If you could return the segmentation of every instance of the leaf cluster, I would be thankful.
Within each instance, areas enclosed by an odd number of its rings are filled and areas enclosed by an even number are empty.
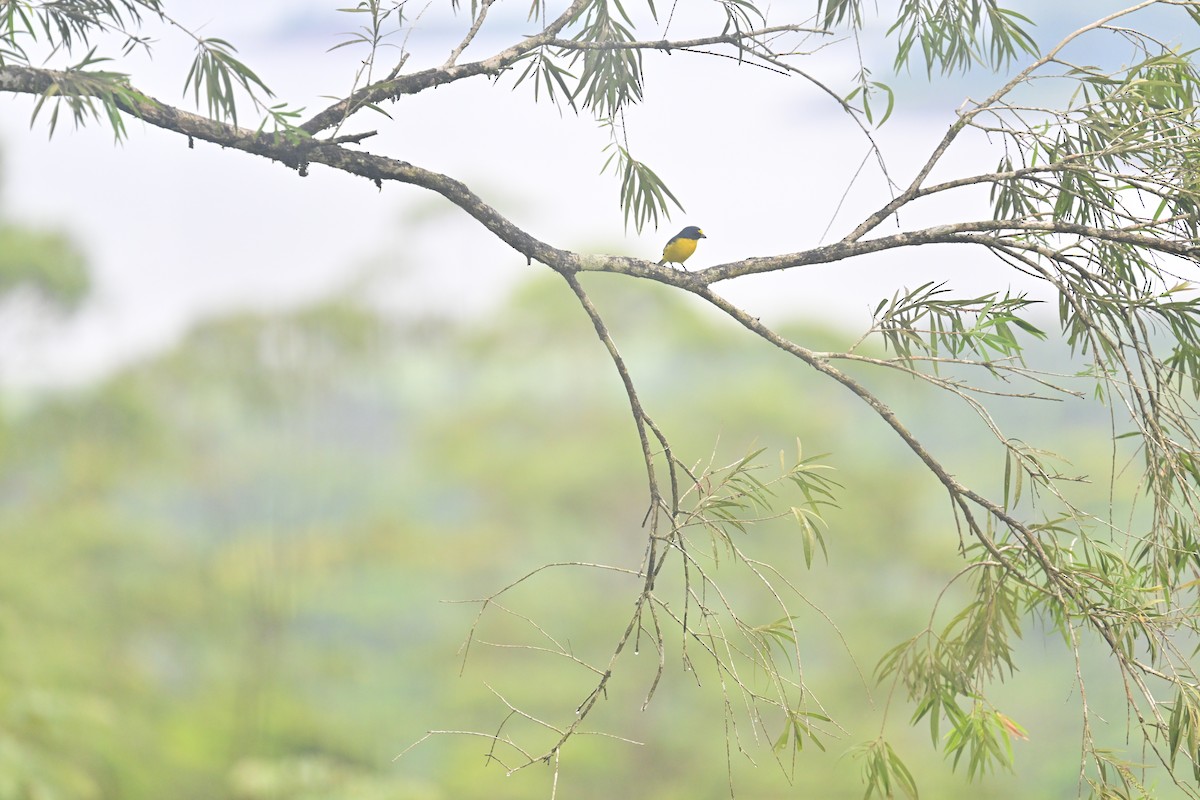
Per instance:
[[[862,762],[863,783],[866,787],[864,798],[876,797],[890,799],[902,795],[912,800],[916,800],[919,795],[916,780],[906,765],[889,743],[881,738],[857,746],[850,751],[854,758]]]
[[[140,34],[142,23],[150,18],[183,31],[195,41],[196,54],[184,80],[184,91],[214,119],[238,124],[238,92],[244,93],[257,108],[263,109],[277,130],[288,130],[299,113],[281,104],[268,106],[265,101],[274,96],[271,90],[247,64],[236,56],[236,48],[224,38],[197,36],[169,17],[161,0],[63,0],[59,2],[32,2],[28,0],[14,0],[0,5],[0,68],[8,64],[31,65],[34,44],[44,59],[88,47],[86,54],[78,61],[53,75],[51,84],[35,106],[33,116],[35,120],[47,102],[54,101],[48,124],[52,136],[56,128],[60,107],[65,103],[78,127],[94,120],[107,122],[118,140],[126,136],[122,114],[137,114],[138,105],[151,101],[135,89],[126,73],[92,68],[113,58],[101,55],[92,40],[114,32],[125,38],[121,53],[128,56],[136,47],[150,51],[150,39]]]
[[[583,108],[591,109],[599,118],[613,118],[631,104],[640,102],[642,98],[643,65],[640,51],[636,49],[603,46],[634,42],[633,23],[619,0],[593,3],[585,10],[578,32],[573,36],[572,41],[602,46],[586,48],[572,52],[567,60],[570,65],[579,69],[577,84],[570,97],[573,106],[577,100]]]
[[[1148,54],[1129,68],[1107,73],[1093,66],[1072,66],[1063,75],[1078,87],[1068,106],[1038,123],[1025,123],[1017,111],[997,129],[1010,138],[1021,157],[1017,166],[1009,154],[1000,162],[992,194],[995,217],[1001,219],[1038,216],[1098,227],[1121,227],[1138,217],[1146,198],[1157,205],[1151,219],[1166,232],[1174,230],[1195,238],[1197,231],[1198,188],[1196,177],[1197,98],[1200,81],[1191,53],[1164,50]],[[1002,114],[1002,105],[991,112]]]
[[[621,177],[620,202],[626,227],[632,221],[635,229],[640,233],[648,224],[658,227],[660,215],[667,220],[671,204],[682,210],[683,206],[661,178],[647,165],[633,157],[626,148],[614,140],[605,146],[609,154],[602,167],[602,172],[613,171]]]
[[[31,65],[33,57],[27,47],[36,42],[52,54],[86,47],[92,50],[91,38],[115,30],[125,36],[125,52],[147,43],[135,34],[145,16],[163,18],[162,0],[89,0],[85,2],[34,0],[8,0],[0,5],[0,67],[8,64]]]
[[[734,536],[748,534],[751,526],[767,516],[775,516],[777,486],[785,485],[801,494],[803,502],[790,508],[790,514],[800,527],[805,562],[810,568],[817,548],[827,557],[822,530],[824,524],[822,509],[836,506],[833,494],[840,485],[825,473],[831,468],[821,462],[825,455],[805,456],[799,450],[796,461],[789,465],[781,454],[781,473],[767,482],[756,476],[765,466],[758,461],[766,448],[761,448],[724,467],[706,469],[693,486],[696,501],[684,517],[680,528],[699,526],[710,534],[714,562],[720,561],[720,550],[737,555],[739,551]]]
[[[935,68],[943,74],[967,70],[979,64],[994,70],[1003,69],[1021,56],[1036,53],[1038,48],[1030,31],[1034,21],[1014,10],[1002,7],[996,0],[902,0],[895,12],[895,21],[888,30],[889,36],[895,36],[898,44],[894,64],[897,71],[909,66],[915,54],[920,54],[931,78]],[[818,0],[817,17],[826,28],[847,27],[856,30],[863,29],[868,18],[863,0]]]
[[[1167,723],[1168,750],[1173,764],[1180,752],[1190,762],[1194,779],[1200,784],[1200,689],[1194,684],[1182,685],[1178,688],[1174,699],[1170,704],[1170,713]]]
[[[992,766],[1012,767],[1011,735],[1024,736],[1019,726],[984,701],[986,684],[1013,674],[1016,669],[1013,653],[1013,640],[1021,636],[1021,618],[1025,610],[1025,596],[1004,567],[979,562],[973,571],[974,577],[973,597],[938,633],[930,628],[895,647],[881,658],[876,673],[879,680],[897,678],[914,704],[913,725],[927,718],[933,744],[939,744],[943,722],[949,726],[943,748],[956,767],[966,753],[968,778],[983,776]]]
[[[1025,312],[1037,303],[1023,295],[988,293],[974,298],[954,298],[944,283],[929,282],[910,290],[899,291],[890,299],[881,300],[874,310],[874,327],[882,335],[885,345],[910,366],[922,357],[960,359],[966,357],[974,357],[987,361],[997,358],[1022,359],[1023,346],[1021,334],[1045,340],[1046,334],[1027,319]]]
[[[236,48],[226,40],[214,37],[196,39],[196,54],[184,81],[184,93],[191,92],[195,103],[199,106],[202,102],[211,118],[237,124],[237,106],[236,89],[240,89],[252,98],[256,98],[260,92],[268,98],[274,94],[250,68],[235,56]]]
[[[34,106],[31,119],[36,120],[45,107],[50,104],[48,132],[51,137],[56,130],[60,112],[64,106],[68,109],[77,128],[92,120],[107,121],[117,141],[123,139],[126,133],[123,112],[133,110],[148,99],[129,84],[127,75],[117,72],[86,69],[106,59],[96,56],[94,48],[81,61],[56,75]]]
[[[1029,18],[1011,9],[1002,8],[995,0],[945,0],[935,3],[924,0],[907,0],[900,4],[895,22],[888,32],[898,36],[898,49],[894,64],[897,71],[908,65],[915,49],[919,49],[930,78],[936,66],[944,75],[956,70],[963,72],[978,64],[999,71],[1021,56],[1037,54],[1037,46],[1029,30],[1033,23]]]

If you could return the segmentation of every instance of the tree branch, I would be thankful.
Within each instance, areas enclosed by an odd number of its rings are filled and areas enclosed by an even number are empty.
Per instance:
[[[461,42],[457,45],[441,68],[445,70],[453,66],[459,57],[473,40],[484,23],[489,9],[495,0],[481,0],[477,15],[466,35]]]
[[[775,256],[752,258],[711,267],[691,273],[705,285],[749,274],[771,272],[794,267],[829,263],[867,254],[905,247],[944,243],[971,243],[993,248],[1003,245],[1020,247],[1022,243],[1002,238],[1003,233],[1041,233],[1060,234],[1133,245],[1172,255],[1191,258],[1200,253],[1200,245],[1194,242],[1165,239],[1125,229],[1106,229],[1055,220],[1001,220],[964,221],[864,240],[846,240],[804,251]]]
[[[438,68],[432,68],[406,75],[402,75],[369,85],[327,108],[299,126],[302,131],[313,134],[337,125],[360,108],[386,100],[418,93],[427,89],[478,75],[497,75],[529,52],[544,45],[553,38],[588,6],[591,0],[574,0],[566,10],[540,33],[500,52],[485,60]]]
[[[646,278],[691,291],[723,280],[808,265],[824,264],[891,249],[941,243],[971,243],[993,248],[1003,245],[1020,247],[1024,244],[1002,238],[1003,233],[1041,233],[1060,234],[1133,245],[1176,256],[1194,257],[1200,249],[1196,242],[1165,239],[1131,229],[1107,229],[1054,220],[985,220],[948,224],[871,239],[840,242],[787,254],[731,262],[687,273],[642,259],[607,255],[584,255],[553,247],[525,232],[456,179],[403,161],[349,149],[338,143],[291,137],[286,133],[264,133],[235,126],[175,108],[135,91],[129,97],[117,96],[114,101],[120,110],[156,127],[277,161],[301,171],[310,163],[319,163],[375,182],[392,181],[414,185],[439,193],[468,213],[496,236],[531,261],[538,261],[563,274],[579,271],[605,271]],[[17,66],[0,67],[0,91],[43,95],[68,77],[62,72]]]
[[[669,51],[721,44],[740,46],[745,42],[756,40],[760,37],[780,33],[808,33],[824,35],[832,35],[833,31],[821,28],[815,28],[797,25],[780,25],[750,31],[730,33],[684,40],[671,40],[612,42],[598,42],[556,38],[544,43],[548,46],[570,51],[650,49]]]

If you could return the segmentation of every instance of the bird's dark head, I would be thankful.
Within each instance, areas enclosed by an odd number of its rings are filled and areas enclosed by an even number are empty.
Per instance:
[[[696,226],[686,226],[677,237],[679,238],[697,239],[706,238],[706,236],[700,228]]]

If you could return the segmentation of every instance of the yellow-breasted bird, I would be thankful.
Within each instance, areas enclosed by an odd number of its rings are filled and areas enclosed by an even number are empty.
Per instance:
[[[682,267],[683,263],[695,252],[699,238],[707,238],[701,229],[695,226],[688,226],[668,241],[663,250],[662,258],[657,264],[662,265],[669,263],[677,263]]]

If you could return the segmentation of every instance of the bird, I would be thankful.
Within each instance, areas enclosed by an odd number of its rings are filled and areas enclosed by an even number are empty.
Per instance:
[[[688,226],[668,241],[663,250],[662,260],[658,261],[658,265],[663,265],[667,263],[677,263],[682,268],[683,264],[695,251],[699,239],[707,238],[701,229],[695,226]]]

